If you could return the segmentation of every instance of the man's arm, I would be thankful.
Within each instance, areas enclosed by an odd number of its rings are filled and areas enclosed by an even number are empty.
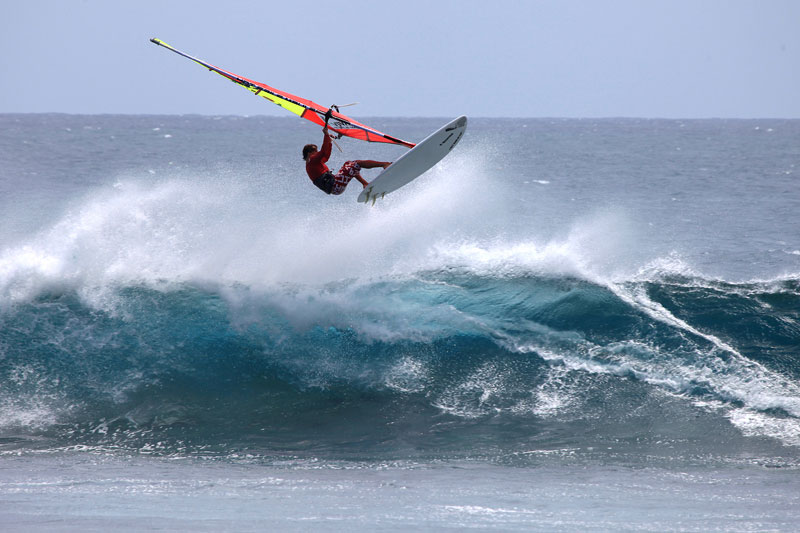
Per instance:
[[[332,145],[328,130],[327,123],[323,129],[324,136],[322,146],[320,150],[320,157],[322,158],[322,162],[326,162],[329,158],[331,154]]]

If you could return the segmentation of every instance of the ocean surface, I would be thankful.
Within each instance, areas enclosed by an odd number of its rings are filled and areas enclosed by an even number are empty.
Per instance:
[[[399,531],[422,530],[571,531],[796,531],[800,520],[800,120],[472,119],[463,141],[438,167],[372,206],[357,203],[358,183],[336,198],[323,195],[306,178],[300,148],[321,141],[321,131],[294,117],[103,116],[0,114],[0,531]],[[448,119],[356,118],[400,138],[419,141]],[[342,139],[330,166],[352,159],[395,159],[405,149]]]

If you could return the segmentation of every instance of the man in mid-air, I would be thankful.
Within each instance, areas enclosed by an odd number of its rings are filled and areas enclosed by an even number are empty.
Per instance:
[[[365,189],[368,183],[360,174],[360,169],[377,168],[387,168],[392,163],[369,160],[360,160],[346,161],[337,174],[333,174],[329,169],[326,163],[330,157],[332,144],[328,131],[327,119],[323,131],[324,137],[321,151],[313,144],[308,144],[304,146],[302,153],[303,158],[306,162],[306,171],[309,177],[317,187],[327,194],[338,195],[342,193],[353,178],[357,179]]]

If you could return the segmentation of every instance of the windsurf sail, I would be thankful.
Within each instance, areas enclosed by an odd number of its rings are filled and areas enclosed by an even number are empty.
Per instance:
[[[284,108],[301,117],[321,126],[325,124],[325,117],[329,109],[314,102],[277,89],[265,84],[242,77],[214,66],[179,50],[156,38],[151,38],[151,42],[170,50],[197,63],[260,96]],[[409,148],[414,148],[415,144],[388,135],[360,123],[332,109],[329,124],[329,130],[342,136],[346,136],[370,142],[378,142],[402,145]]]

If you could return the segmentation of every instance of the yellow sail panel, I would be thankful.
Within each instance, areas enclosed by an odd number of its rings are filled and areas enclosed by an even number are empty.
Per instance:
[[[255,94],[263,97],[273,103],[299,116],[303,115],[307,108],[305,107],[264,91],[258,87],[249,87],[247,88]]]

